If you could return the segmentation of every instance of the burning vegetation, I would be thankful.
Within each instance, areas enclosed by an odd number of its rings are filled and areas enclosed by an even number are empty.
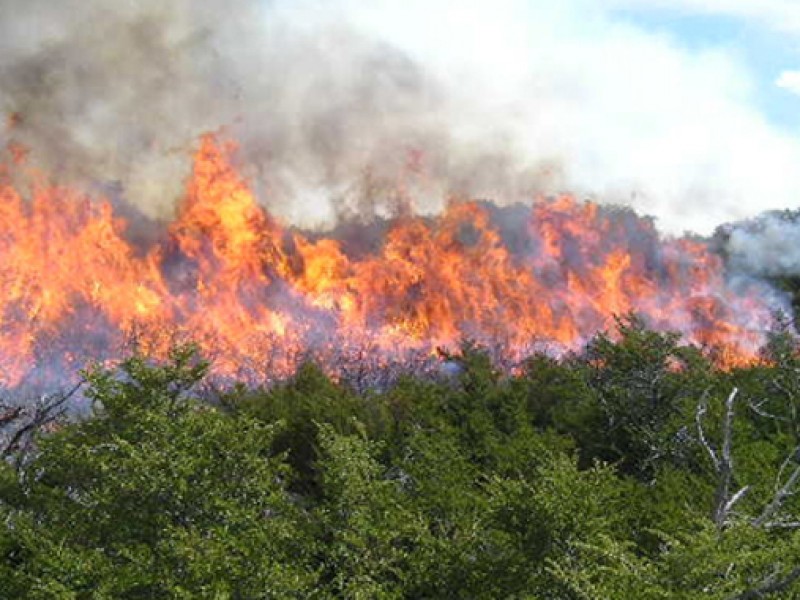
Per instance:
[[[736,365],[754,360],[779,301],[765,284],[727,276],[722,259],[701,239],[661,237],[651,221],[628,210],[606,208],[567,196],[538,200],[525,210],[454,198],[438,216],[419,216],[398,183],[401,209],[389,218],[341,226],[331,234],[313,234],[286,227],[261,206],[233,162],[234,145],[209,134],[201,138],[184,196],[172,221],[146,243],[133,243],[125,234],[130,224],[108,200],[92,200],[74,190],[48,184],[45,177],[27,172],[28,186],[19,183],[25,155],[16,147],[0,178],[0,383],[14,387],[30,377],[52,379],[94,360],[117,360],[133,345],[151,355],[163,357],[176,340],[193,339],[212,361],[215,374],[261,382],[293,373],[299,363],[311,356],[332,374],[351,360],[374,364],[425,362],[439,350],[452,351],[466,338],[495,350],[496,359],[508,365],[539,349],[556,354],[580,348],[595,332],[611,327],[615,315],[637,313],[653,329],[677,331],[688,342],[717,350],[721,361]]]

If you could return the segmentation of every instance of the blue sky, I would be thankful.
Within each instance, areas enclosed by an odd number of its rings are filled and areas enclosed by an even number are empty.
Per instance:
[[[614,18],[624,20],[650,31],[669,35],[682,45],[693,51],[702,51],[717,48],[723,48],[743,64],[750,72],[756,83],[756,97],[759,108],[775,125],[793,130],[800,130],[800,87],[794,91],[778,85],[781,74],[800,67],[800,53],[798,49],[798,39],[790,32],[771,27],[765,22],[749,16],[735,13],[684,10],[622,8],[611,12]],[[800,1],[796,4],[800,12]]]

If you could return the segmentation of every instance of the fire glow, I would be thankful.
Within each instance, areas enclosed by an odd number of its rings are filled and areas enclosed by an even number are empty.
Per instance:
[[[540,345],[556,352],[578,348],[599,330],[613,326],[613,316],[636,311],[655,329],[679,331],[687,342],[722,348],[732,362],[752,361],[772,318],[772,306],[760,283],[733,286],[726,281],[723,263],[703,242],[659,237],[651,221],[564,197],[534,202],[528,213],[523,243],[509,243],[487,204],[454,200],[436,218],[407,214],[388,221],[379,242],[367,250],[353,251],[347,240],[307,235],[281,226],[258,202],[230,161],[233,148],[210,135],[202,138],[182,203],[160,241],[142,251],[125,239],[126,224],[107,202],[90,200],[72,190],[40,184],[26,197],[12,185],[11,165],[0,172],[0,385],[16,386],[37,369],[73,369],[89,360],[113,360],[129,341],[158,357],[178,339],[193,339],[213,362],[215,373],[233,376],[256,371],[268,378],[289,375],[302,357],[312,354],[333,372],[337,355],[354,348],[378,361],[402,359],[405,353],[431,354],[437,347],[453,349],[465,338],[496,347],[507,357],[521,356]]]

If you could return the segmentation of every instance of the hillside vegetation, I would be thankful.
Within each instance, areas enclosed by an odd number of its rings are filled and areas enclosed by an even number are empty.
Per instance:
[[[91,417],[60,419],[64,397],[3,415],[5,460],[0,471],[0,598],[233,598],[582,598],[800,598],[800,505],[795,494],[800,478],[800,364],[791,335],[775,332],[759,365],[722,371],[699,349],[681,344],[677,336],[650,331],[634,318],[622,320],[615,335],[598,334],[582,353],[559,359],[534,355],[513,375],[496,371],[484,350],[466,343],[435,379],[403,378],[391,387],[359,393],[308,363],[290,380],[259,391],[236,385],[221,393],[203,380],[208,367],[191,348],[177,348],[167,364],[133,356],[116,370],[93,369],[80,391],[94,403]]]

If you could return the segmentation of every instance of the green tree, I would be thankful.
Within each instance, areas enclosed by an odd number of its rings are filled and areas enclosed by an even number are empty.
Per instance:
[[[606,461],[618,463],[624,472],[646,479],[652,477],[654,467],[660,460],[684,460],[687,447],[679,432],[690,423],[697,399],[702,393],[715,385],[714,372],[708,359],[695,347],[681,345],[679,334],[655,332],[646,328],[642,320],[632,315],[618,320],[616,340],[605,333],[598,334],[588,345],[582,358],[585,365],[587,381],[594,392],[600,421],[593,425],[598,438],[591,441],[596,456]]]
[[[313,513],[324,544],[323,554],[320,558],[322,565],[322,590],[324,595],[353,599],[402,598],[411,584],[414,570],[412,564],[428,543],[429,533],[424,520],[409,504],[400,480],[389,478],[385,470],[375,458],[378,449],[362,435],[339,435],[330,425],[322,425],[320,469],[325,492],[324,499]]]
[[[168,364],[156,365],[136,356],[116,370],[99,369],[87,375],[96,415],[40,440],[40,453],[28,466],[15,494],[5,494],[8,527],[3,542],[3,571],[0,577],[3,597],[58,598],[202,598],[305,597],[316,576],[307,566],[310,548],[301,514],[291,501],[282,484],[288,476],[286,465],[268,450],[277,430],[241,415],[229,415],[192,399],[188,392],[203,376],[207,368],[188,347],[174,351]]]

